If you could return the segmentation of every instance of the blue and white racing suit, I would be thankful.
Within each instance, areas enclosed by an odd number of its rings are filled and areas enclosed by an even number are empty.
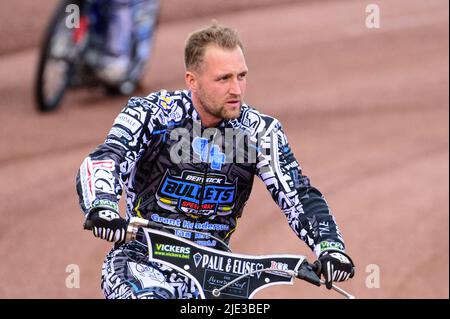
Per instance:
[[[103,208],[118,212],[118,205],[122,191],[126,191],[126,217],[138,216],[163,225],[175,226],[184,230],[175,231],[176,235],[189,239],[201,245],[222,249],[219,242],[208,236],[200,236],[189,231],[195,230],[211,234],[228,243],[252,190],[254,175],[258,176],[265,184],[271,196],[281,209],[294,233],[318,255],[325,250],[345,250],[343,239],[327,204],[321,193],[311,185],[309,178],[305,176],[293,154],[279,120],[263,114],[246,104],[242,105],[240,117],[232,120],[224,120],[215,128],[204,129],[192,102],[190,92],[185,90],[170,92],[163,90],[144,97],[133,97],[117,117],[103,144],[99,145],[82,163],[77,176],[77,190],[83,212],[87,215],[91,210]],[[196,290],[192,282],[184,276],[164,266],[147,262],[145,244],[137,240],[121,246],[115,246],[106,258],[103,268],[102,285],[106,298],[146,297],[153,298],[196,298]]]
[[[94,0],[93,3],[97,13],[99,21],[103,24],[98,30],[105,39],[104,44],[104,54],[115,57],[125,57],[130,59],[133,54],[136,58],[143,63],[149,58],[151,50],[152,40],[156,26],[159,8],[159,0]],[[136,43],[136,48],[133,48],[133,43]],[[136,50],[135,54],[131,50]],[[132,41],[133,37],[136,40]]]

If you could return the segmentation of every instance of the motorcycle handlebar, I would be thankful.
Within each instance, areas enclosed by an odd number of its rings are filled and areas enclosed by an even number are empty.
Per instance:
[[[322,266],[320,261],[316,260],[313,264],[306,263],[306,266],[302,268],[301,273],[299,270],[298,278],[305,280],[315,285],[320,286],[320,280],[316,275],[320,275]],[[126,241],[133,240],[139,227],[152,227],[159,228],[163,225],[141,218],[137,217],[132,217],[129,221],[127,231],[127,237]],[[84,229],[90,230],[94,229],[93,228],[92,222],[87,218],[84,224]],[[354,270],[353,268],[350,277],[351,279],[354,275]],[[311,274],[316,273],[315,277]]]
[[[320,279],[320,275],[322,266],[320,261],[316,260],[312,264],[305,261],[300,267],[294,276],[299,279],[303,280],[319,287],[325,283],[324,281]],[[137,231],[140,227],[144,227],[161,228],[163,225],[141,218],[137,217],[132,217],[129,221],[127,228],[127,232],[126,241],[130,241],[135,239]],[[354,299],[355,297],[338,287],[333,284],[331,288],[350,299]],[[90,230],[94,229],[93,228],[92,222],[87,218],[84,224],[84,229]],[[354,271],[352,268],[352,273],[349,277],[353,277]]]

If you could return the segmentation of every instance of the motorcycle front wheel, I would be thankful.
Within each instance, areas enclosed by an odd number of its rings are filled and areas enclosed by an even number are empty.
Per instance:
[[[88,23],[87,18],[83,14],[83,7],[84,1],[62,1],[55,11],[45,34],[39,57],[35,83],[35,90],[36,104],[39,111],[47,112],[56,110],[59,106],[69,85],[87,42],[88,30]],[[72,11],[73,17],[69,16]]]

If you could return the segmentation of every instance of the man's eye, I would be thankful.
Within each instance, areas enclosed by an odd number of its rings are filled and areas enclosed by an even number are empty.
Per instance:
[[[246,78],[247,74],[247,72],[243,72],[239,74],[238,73],[238,78],[241,80],[245,78]]]

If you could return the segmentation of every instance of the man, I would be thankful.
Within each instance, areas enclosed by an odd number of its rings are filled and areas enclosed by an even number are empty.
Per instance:
[[[149,95],[145,98],[131,98],[116,120],[104,143],[91,153],[82,164],[77,179],[77,187],[81,206],[96,236],[117,243],[103,263],[102,286],[106,298],[196,298],[195,288],[190,279],[163,265],[145,262],[145,246],[138,240],[123,245],[127,221],[119,216],[118,203],[124,185],[127,192],[127,217],[139,216],[164,225],[175,225],[186,230],[175,233],[203,245],[223,249],[222,244],[213,237],[228,243],[251,192],[254,175],[258,175],[264,182],[272,197],[285,214],[292,229],[317,255],[322,264],[321,270],[329,290],[333,281],[347,280],[352,275],[353,263],[345,251],[344,243],[334,219],[322,195],[302,173],[283,132],[281,124],[274,118],[260,113],[243,102],[248,70],[243,52],[243,46],[236,32],[229,28],[214,24],[190,35],[185,46],[185,80],[188,90],[169,92],[163,90]],[[203,230],[215,237],[196,236],[188,230],[199,230],[195,225],[207,225]],[[235,140],[244,141],[237,146]]]

